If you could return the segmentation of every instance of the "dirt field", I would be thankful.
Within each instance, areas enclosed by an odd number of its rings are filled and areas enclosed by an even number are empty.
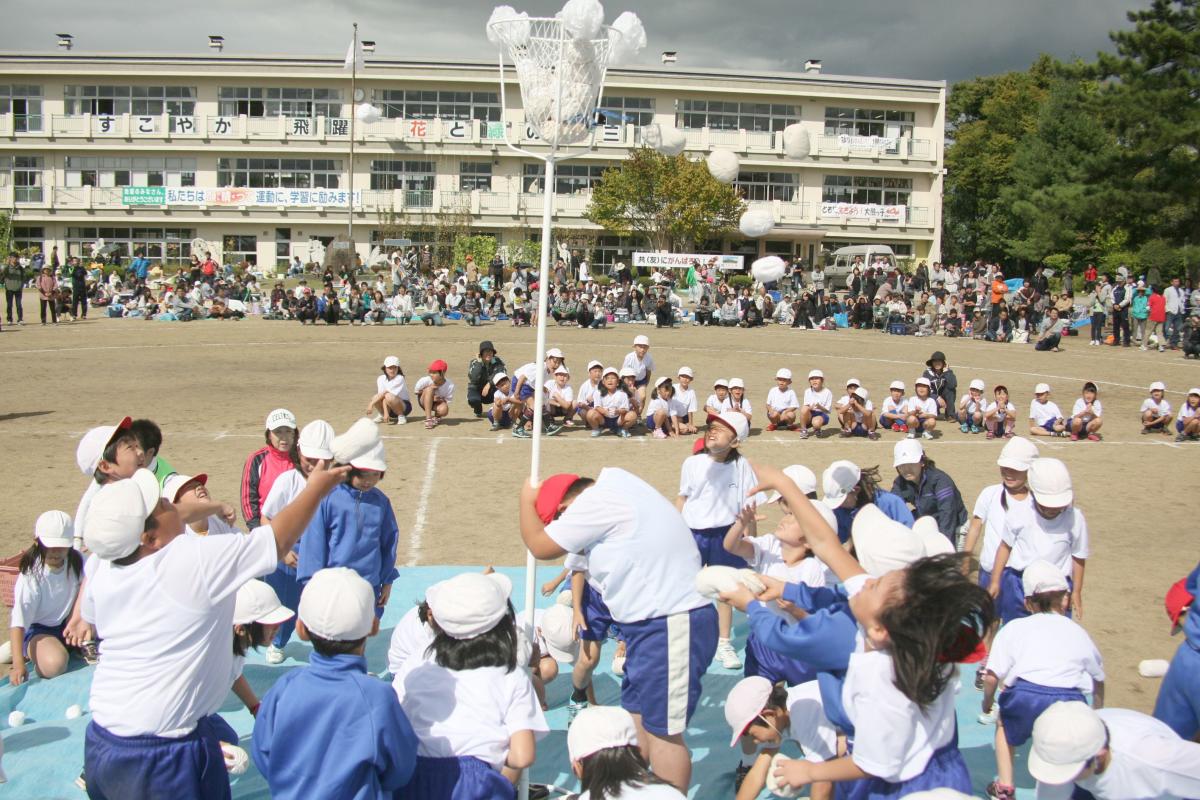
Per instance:
[[[0,443],[7,457],[0,469],[0,554],[14,554],[27,543],[38,513],[55,507],[73,513],[87,482],[73,462],[76,443],[84,429],[129,415],[154,417],[165,431],[164,455],[181,473],[207,472],[214,496],[234,503],[246,454],[261,445],[264,415],[277,405],[291,408],[302,424],[319,416],[341,430],[362,413],[384,355],[397,354],[412,383],[434,357],[446,359],[458,388],[450,422],[431,432],[418,423],[385,430],[391,467],[381,486],[392,499],[401,527],[400,564],[521,564],[524,557],[516,522],[516,493],[528,470],[528,442],[489,432],[486,421],[474,420],[465,401],[465,371],[480,339],[491,338],[511,370],[533,359],[534,332],[502,324],[487,326],[329,328],[256,320],[180,324],[98,319],[79,323],[4,329],[0,337]],[[962,387],[973,377],[1007,384],[1022,417],[1035,382],[1048,381],[1067,413],[1085,379],[1099,383],[1107,422],[1104,443],[1041,440],[1043,451],[1069,463],[1079,503],[1090,523],[1093,553],[1086,570],[1084,623],[1102,649],[1109,677],[1109,703],[1150,711],[1159,683],[1137,676],[1140,658],[1169,658],[1175,649],[1161,601],[1167,587],[1196,564],[1196,478],[1200,445],[1176,445],[1168,437],[1139,435],[1136,412],[1151,380],[1164,380],[1176,409],[1190,386],[1200,383],[1200,367],[1175,355],[1087,347],[1086,338],[1069,339],[1066,353],[1035,353],[1033,347],[855,332],[799,332],[775,327],[753,331],[686,328],[667,331],[631,324],[599,331],[553,328],[548,342],[565,350],[576,384],[588,359],[619,363],[637,333],[649,334],[659,369],[694,368],[701,400],[715,377],[743,377],[757,413],[746,453],[778,464],[805,463],[818,473],[838,457],[881,466],[890,485],[894,433],[877,442],[833,438],[802,441],[793,433],[762,433],[764,400],[777,367],[788,366],[799,376],[819,366],[837,393],[847,376],[859,377],[878,403],[891,379],[913,384],[931,350],[944,349]],[[591,439],[580,429],[546,441],[543,473],[567,470],[590,474],[607,465],[629,468],[673,498],[690,441]],[[999,479],[994,461],[1003,443],[959,433],[956,426],[926,445],[929,453],[957,482],[970,508],[980,488]]]

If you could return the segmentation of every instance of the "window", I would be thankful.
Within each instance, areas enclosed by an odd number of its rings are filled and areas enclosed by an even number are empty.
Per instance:
[[[631,264],[633,251],[640,250],[641,246],[635,238],[606,235],[602,235],[597,237],[591,251],[593,260],[591,264],[593,276],[601,273],[598,267],[610,268],[619,261],[623,261],[627,264]]]
[[[66,85],[64,89],[65,115],[74,116],[86,114],[105,115],[130,114],[140,116],[152,115],[193,116],[195,112],[196,89],[192,87],[173,86]]]
[[[604,164],[593,165],[583,164],[557,165],[555,172],[556,185],[554,190],[558,194],[571,194],[591,190],[592,186],[600,180],[603,174],[611,166]],[[522,187],[524,193],[541,193],[544,174],[544,164],[524,164]]]
[[[273,88],[251,87],[220,87],[218,98],[218,113],[221,117],[244,115],[251,117],[275,117],[279,116],[304,118],[331,117],[337,118],[342,116],[341,90],[330,88]]]
[[[35,250],[46,253],[44,228],[29,226],[13,226],[11,230],[11,242],[14,250],[23,251],[31,251]]]
[[[0,114],[13,114],[13,131],[18,132],[36,132],[42,130],[42,86],[13,84],[0,84]]]
[[[338,189],[342,166],[341,160],[324,159],[259,158],[218,158],[218,185],[222,187],[253,188],[298,188],[302,189],[321,188]]]
[[[797,187],[797,175],[793,173],[767,172],[740,172],[735,185],[743,190],[745,199],[749,201],[765,201],[778,200],[791,203],[796,197]]]
[[[501,120],[501,110],[498,93],[491,92],[438,91],[422,90],[374,90],[374,104],[381,108],[386,118],[417,119],[434,119],[496,121]]]
[[[245,262],[252,266],[257,264],[257,237],[252,235],[224,235],[222,247],[224,263],[228,265],[235,265]]]
[[[68,227],[66,236],[67,256],[86,257],[90,255],[92,243],[102,237],[106,244],[118,245],[120,257],[130,258],[135,250],[144,250],[146,257],[152,260],[180,264],[190,260],[190,241],[195,238],[195,230],[187,228],[99,227]]]
[[[638,126],[647,126],[653,122],[654,110],[654,98],[603,96],[597,110],[601,124],[632,124]]]
[[[827,175],[824,179],[822,198],[823,203],[881,204],[886,205],[909,205],[912,186],[911,178],[891,178],[872,176],[845,176]]]
[[[906,111],[836,107],[825,107],[825,135],[839,135],[889,137],[899,138],[905,135],[911,136],[913,131],[914,113]]]
[[[275,235],[276,265],[285,267],[290,264],[291,228],[275,228]]]
[[[436,174],[433,161],[372,160],[370,188],[376,190],[390,190],[401,189],[405,191],[404,205],[408,207],[431,207],[433,203],[433,192]]]
[[[769,131],[781,131],[788,125],[799,121],[796,107],[791,105],[751,102],[738,102],[695,100],[681,100],[676,115],[676,127],[688,129],[711,128],[728,130]]]
[[[69,187],[89,186],[100,187],[141,186],[157,186],[184,187],[195,186],[196,158],[131,158],[66,156],[65,161],[65,185]]]
[[[467,191],[476,190],[490,192],[492,185],[492,164],[487,162],[460,162],[460,191]]]
[[[0,156],[0,186],[13,186],[13,198],[15,202],[41,202],[43,197],[42,182],[43,158],[34,156]]]

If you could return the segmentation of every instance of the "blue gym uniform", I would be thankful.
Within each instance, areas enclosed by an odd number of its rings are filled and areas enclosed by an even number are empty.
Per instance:
[[[876,488],[874,503],[889,518],[911,528],[915,520],[903,499],[891,492]],[[836,508],[834,514],[838,523],[838,532],[839,542],[844,543],[850,540],[853,521],[859,509]]]
[[[586,641],[597,641],[602,642],[607,639],[610,627],[615,627],[611,613],[598,591],[585,581],[581,597],[581,608],[586,626],[586,630],[580,631],[579,638]]]
[[[1021,746],[1031,737],[1034,723],[1039,715],[1056,702],[1086,702],[1083,693],[1077,689],[1045,686],[1019,678],[1013,685],[1004,689],[998,698],[999,714],[1008,744],[1013,747]]]
[[[1153,716],[1168,725],[1185,740],[1192,741],[1200,730],[1200,611],[1194,606],[1184,614],[1182,629],[1186,638],[1180,644],[1160,687],[1155,706]],[[1188,576],[1185,587],[1194,596],[1200,593],[1200,564]]]
[[[504,775],[480,759],[472,757],[436,757],[418,756],[412,780],[395,794],[395,800],[478,800],[482,798],[489,800],[516,800],[516,788]]]
[[[621,623],[621,631],[628,648],[622,683],[621,706],[632,714],[640,714],[644,728],[655,735],[664,736],[682,733],[695,710],[700,698],[701,680],[716,652],[718,632],[716,607],[710,604],[689,611],[641,621]]]
[[[332,800],[390,800],[395,792],[408,783],[414,771],[418,741],[392,688],[367,673],[365,657],[352,655],[323,656],[313,652],[307,666],[284,673],[263,698],[254,726],[251,754],[276,800],[317,797]]]
[[[86,729],[85,738],[87,793],[90,800],[125,800],[132,797],[141,800],[182,800],[189,797],[198,800],[220,800],[231,797],[229,778],[220,746],[218,729],[210,717],[200,718],[191,733],[175,738],[150,735],[125,737],[113,734],[92,720]]]

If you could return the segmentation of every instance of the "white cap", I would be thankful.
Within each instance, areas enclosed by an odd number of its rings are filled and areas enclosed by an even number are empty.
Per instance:
[[[571,374],[569,369],[564,363],[555,369],[554,372],[555,375],[559,374],[563,374],[568,376]]]
[[[649,337],[645,335],[637,335],[633,341],[633,345],[636,346],[640,345],[645,346],[650,346]]]
[[[873,503],[860,508],[852,525],[852,537],[857,558],[864,569],[873,576],[880,577],[888,572],[904,568],[922,557],[954,552],[954,547],[948,538],[939,532],[935,518],[928,516],[918,518],[911,529],[889,518]]]
[[[505,373],[501,371],[492,376],[491,381],[492,385],[496,386],[504,380],[507,380],[509,376]]]
[[[1073,502],[1072,482],[1066,465],[1058,459],[1041,457],[1034,460],[1028,469],[1028,484],[1036,502],[1046,507],[1057,508],[1068,506]]]
[[[78,467],[84,475],[91,477],[95,472],[103,455],[103,451],[114,437],[118,431],[128,429],[131,423],[131,417],[125,417],[115,426],[100,426],[88,430],[81,439],[77,448],[76,458]]]
[[[846,380],[846,386],[854,385],[857,386],[861,386],[861,381],[858,379],[853,377]]]
[[[1043,382],[1036,385],[1034,389],[1034,394],[1050,393],[1051,389],[1049,384]]]
[[[1193,395],[1200,396],[1200,388],[1194,387],[1189,390],[1188,395]]]
[[[732,430],[735,434],[737,443],[744,442],[748,436],[749,432],[749,422],[743,414],[731,410],[725,411],[718,415],[708,414],[707,421],[709,425],[719,422]]]
[[[932,389],[931,381],[929,379],[922,376],[917,379],[914,383],[915,386],[919,386],[922,385]]]
[[[363,455],[375,447],[381,440],[378,426],[369,419],[364,417],[359,419],[344,433],[334,438],[331,443],[331,447],[334,461],[341,464],[350,464],[355,459]]]
[[[547,654],[556,661],[569,664],[576,660],[580,645],[579,640],[575,637],[573,612],[571,606],[557,603],[544,611],[541,621],[540,630],[549,652]]]
[[[297,426],[296,418],[289,410],[282,408],[277,408],[268,414],[266,418],[265,425],[266,430],[274,430],[281,427],[285,427],[295,429]]]
[[[333,458],[332,443],[335,436],[334,430],[328,422],[318,419],[310,422],[301,430],[298,439],[298,447],[301,455],[308,458],[329,460]]]
[[[208,477],[206,474],[202,473],[192,476],[180,473],[174,473],[166,478],[163,482],[160,494],[173,503],[177,502],[178,496],[182,490],[188,483],[195,482],[206,486]]]
[[[513,586],[512,579],[503,573],[493,571],[484,575],[497,584],[501,589],[506,598],[511,597]]]
[[[1149,387],[1149,391],[1165,391],[1166,387],[1164,383],[1160,381],[1156,381],[1151,383]]]
[[[847,460],[839,460],[834,462],[823,472],[822,483],[825,503],[832,509],[840,506],[850,491],[854,489],[861,477],[861,469],[855,464]]]
[[[816,475],[806,466],[799,464],[793,464],[783,469],[783,474],[793,481],[802,493],[806,495],[817,492]],[[778,502],[782,496],[778,491],[774,491],[768,496],[767,503],[773,503]]]
[[[1070,588],[1065,577],[1057,567],[1044,560],[1037,560],[1026,566],[1022,574],[1022,584],[1024,597],[1029,597],[1042,593],[1061,591],[1066,591]]]
[[[383,367],[394,367],[399,368],[401,365],[400,359],[396,356],[387,356],[383,362]]]
[[[970,381],[968,389],[974,390],[985,391],[985,382],[981,379],[976,378]]]
[[[723,386],[728,388],[729,384],[728,379],[722,378],[716,378],[713,383],[713,387]]]
[[[1083,769],[1089,760],[1097,755],[1104,747],[1108,737],[1104,723],[1095,710],[1082,701],[1060,701],[1053,704],[1038,717],[1033,726],[1031,747],[1028,758],[1028,768],[1031,775],[1040,782],[1052,785],[1061,785],[1071,782]]]
[[[746,388],[743,379],[739,378],[731,378],[729,382],[729,388]]]
[[[131,555],[139,548],[147,519],[159,503],[159,486],[154,474],[145,469],[138,469],[131,478],[103,485],[93,498],[89,507],[84,527],[84,541],[87,548],[101,558],[110,561]]]
[[[812,369],[808,374],[808,379],[810,380],[816,378],[824,379],[824,373],[819,369]]]
[[[44,546],[50,548],[69,548],[73,546],[73,538],[74,530],[71,517],[63,511],[51,510],[42,513],[35,522],[35,537]]]
[[[668,376],[661,376],[655,380],[654,386],[656,389],[661,386],[665,384],[671,384],[671,378]]]
[[[610,374],[620,376],[620,371],[615,367],[609,366],[604,369],[602,373],[602,378]]]
[[[597,360],[593,359],[587,363],[587,370],[589,371],[594,368],[603,368],[603,363]]]
[[[902,439],[895,444],[894,451],[893,467],[898,467],[903,465],[920,463],[924,455],[923,447],[920,441],[915,439]]]
[[[869,399],[869,394],[868,390],[861,386],[857,386],[854,390],[852,394],[860,399],[860,400],[865,401]]]
[[[765,708],[773,689],[773,685],[767,678],[760,676],[751,676],[738,681],[728,695],[724,706],[725,718],[732,731],[731,746],[735,746],[746,730]]]
[[[351,461],[350,465],[356,469],[371,470],[381,472],[385,472],[387,469],[386,456],[383,442],[381,441],[365,453],[358,456]]]
[[[1007,442],[1001,452],[996,464],[1001,467],[1027,472],[1033,461],[1039,457],[1037,446],[1031,440],[1018,436]]]
[[[906,391],[906,387],[904,382],[899,380],[895,380],[890,383],[889,390],[897,389],[902,392]]]
[[[375,620],[375,593],[370,584],[352,569],[345,567],[319,569],[303,588],[298,607],[298,616],[310,633],[329,641],[354,641],[365,638],[371,633]]]
[[[775,375],[776,379],[784,379],[790,381],[793,379],[792,373],[790,369],[786,368],[780,368]]]
[[[428,588],[426,595],[426,600],[435,621],[440,629],[452,638],[461,640],[473,638],[491,630],[504,618],[508,609],[508,597],[498,582],[480,573],[463,573]]]
[[[295,613],[282,605],[272,587],[263,581],[254,579],[248,581],[239,588],[236,595],[233,624],[238,625],[246,625],[256,622],[268,625],[280,624],[292,618]]]
[[[619,377],[623,378],[628,377],[636,377],[636,372],[633,368],[627,367],[622,367],[619,372]]]
[[[694,378],[693,372],[691,368],[687,366],[683,366],[678,369],[677,376],[686,376],[690,378]]]
[[[558,348],[551,348],[545,352],[546,358],[554,357],[556,358],[563,359],[565,358],[562,351]]]
[[[571,761],[579,761],[604,749],[638,745],[636,728],[632,717],[628,711],[615,706],[592,706],[582,710],[576,717],[569,728],[567,736],[568,753]]]

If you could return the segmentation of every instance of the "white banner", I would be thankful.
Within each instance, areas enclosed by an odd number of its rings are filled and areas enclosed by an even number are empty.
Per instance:
[[[839,134],[838,139],[839,145],[855,149],[872,149],[892,150],[896,148],[898,141],[896,137],[886,136],[854,136],[847,134]]]
[[[676,268],[685,269],[695,264],[711,266],[723,270],[731,271],[744,269],[744,257],[739,255],[687,254],[636,252],[633,255],[633,266],[666,269]]]
[[[207,206],[311,208],[320,206],[345,207],[349,199],[349,191],[332,189],[202,188],[188,188],[162,187],[163,203],[167,205]],[[354,191],[354,205],[362,205],[361,191]]]
[[[857,219],[874,220],[904,224],[906,220],[906,206],[898,205],[835,203],[821,203],[821,217],[826,218]]]

